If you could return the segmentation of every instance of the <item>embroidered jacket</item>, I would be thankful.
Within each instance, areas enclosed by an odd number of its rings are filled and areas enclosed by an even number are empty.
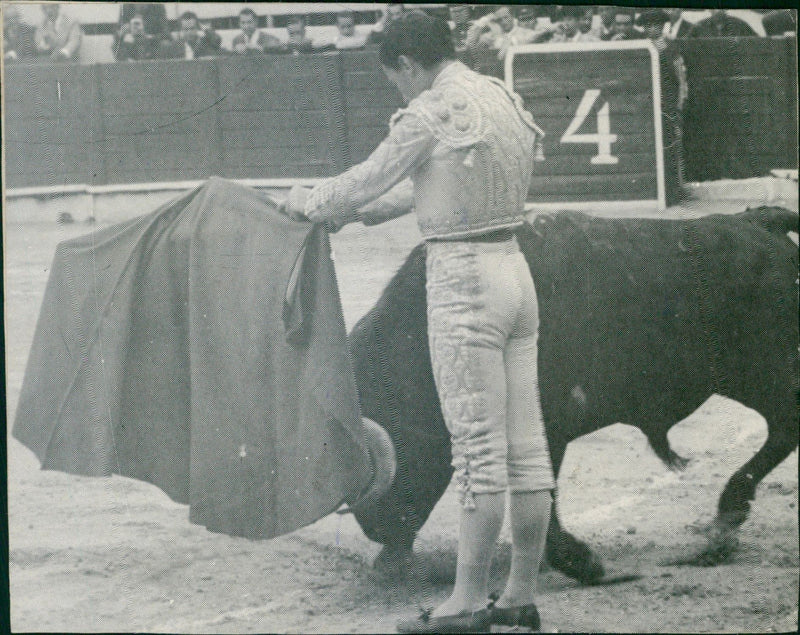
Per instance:
[[[392,116],[389,135],[364,162],[320,184],[308,195],[305,212],[313,221],[326,221],[335,228],[358,219],[369,225],[396,217],[415,209],[421,234],[426,238],[466,237],[497,229],[516,226],[523,222],[523,208],[532,173],[536,135],[540,132],[518,95],[507,90],[501,81],[476,73],[460,62],[453,61],[440,72],[430,88]],[[399,184],[388,196],[381,196]]]

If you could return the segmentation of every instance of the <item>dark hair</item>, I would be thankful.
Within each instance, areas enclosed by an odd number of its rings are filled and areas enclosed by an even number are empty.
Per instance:
[[[567,18],[572,18],[579,21],[586,14],[587,7],[583,6],[569,5],[559,7],[557,20],[562,21]]]
[[[248,8],[245,8],[240,11],[239,16],[245,15],[249,15],[253,17],[257,22],[258,18],[256,14],[252,9]]]
[[[651,25],[662,26],[669,21],[669,16],[664,10],[657,8],[653,9],[646,9],[642,11],[636,21],[636,25],[645,27]]]
[[[423,68],[429,69],[446,59],[455,59],[455,52],[449,25],[440,18],[430,16],[418,10],[407,12],[403,17],[388,24],[384,32],[379,51],[380,62],[386,67],[399,70],[398,58],[402,55],[409,57],[421,64]]]
[[[337,19],[342,18],[352,18],[355,23],[355,12],[351,10],[347,9],[346,9],[337,13]]]
[[[300,14],[293,14],[288,16],[287,24],[302,24],[304,27],[306,24],[306,20],[304,15]]]
[[[197,15],[193,12],[189,11],[185,11],[187,12],[182,13],[179,19],[179,20],[183,21],[184,20],[191,19],[198,20]]]

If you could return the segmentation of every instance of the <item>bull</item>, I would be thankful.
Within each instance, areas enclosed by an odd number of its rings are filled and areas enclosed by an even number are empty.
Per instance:
[[[693,412],[713,394],[723,395],[759,412],[766,420],[769,435],[760,450],[733,474],[721,494],[708,545],[691,562],[710,565],[725,560],[735,542],[736,529],[746,520],[758,483],[798,446],[798,253],[787,232],[797,230],[798,214],[778,208],[761,207],[735,215],[714,215],[695,220],[637,219],[606,219],[568,212],[539,216],[516,235],[535,282],[540,307],[539,368],[542,409],[556,477],[570,441],[619,421],[640,427],[656,455],[672,469],[682,469],[687,461],[672,450],[666,436],[670,428]],[[374,504],[352,510],[368,538],[385,545],[381,555],[410,552],[415,536],[450,482],[450,440],[442,416],[430,365],[426,324],[424,245],[416,247],[385,289],[377,304],[354,326],[349,339],[363,414],[386,429],[395,444],[398,470],[391,489]],[[603,562],[588,545],[561,529],[556,504],[548,532],[546,558],[551,566],[585,584],[602,583],[605,573]]]

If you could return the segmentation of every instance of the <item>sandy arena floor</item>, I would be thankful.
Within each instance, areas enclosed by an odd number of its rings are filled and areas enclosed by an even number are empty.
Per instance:
[[[413,614],[421,597],[373,572],[371,564],[380,547],[368,541],[350,516],[331,516],[297,532],[263,543],[211,533],[189,523],[187,507],[172,502],[156,487],[124,478],[92,479],[39,470],[33,454],[8,436],[12,629],[17,631],[296,632],[393,632],[396,619]],[[798,480],[797,451],[765,478],[740,536],[741,544],[730,563],[714,568],[659,566],[659,562],[702,544],[696,526],[711,519],[720,490],[731,474],[757,450],[767,434],[763,418],[734,402],[716,397],[674,428],[670,437],[676,451],[692,460],[683,474],[669,472],[648,448],[644,436],[631,426],[615,425],[571,444],[559,480],[563,524],[595,547],[613,568],[640,572],[641,580],[607,587],[585,588],[548,569],[542,575],[539,603],[545,630],[611,632],[773,632],[798,630]],[[43,223],[10,224],[5,228],[6,356],[8,419],[12,421],[52,255],[58,241],[92,230],[90,225]],[[333,238],[346,321],[350,327],[371,305],[419,236],[411,217],[375,228],[349,227]],[[454,494],[448,491],[423,530],[416,545],[430,574],[424,593],[434,604],[445,597],[454,574],[457,507]],[[504,533],[495,561],[493,580],[498,589],[509,568],[508,536]]]

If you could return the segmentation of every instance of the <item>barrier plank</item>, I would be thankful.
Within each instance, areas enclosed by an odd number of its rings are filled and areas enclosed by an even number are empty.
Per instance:
[[[328,176],[344,170],[350,163],[347,141],[339,55],[335,52],[305,55],[283,55],[248,58],[222,58],[217,61],[220,97],[218,113],[219,130],[217,137],[220,148],[220,174],[230,177],[284,178]]]
[[[3,103],[5,122],[5,171],[7,187],[52,186],[88,182],[91,178],[93,162],[90,145],[95,138],[93,112],[93,105],[96,101],[96,87],[93,81],[93,68],[68,64],[47,65],[7,65],[5,69]]]
[[[399,108],[403,106],[403,101],[397,89],[389,81],[381,70],[375,50],[343,52],[341,56],[342,80],[347,141],[351,165],[363,161],[388,133],[390,116]]]
[[[213,60],[199,60],[188,64],[181,60],[155,60],[123,64],[97,64],[99,92],[103,107],[103,114],[126,115],[150,115],[166,113],[178,113],[189,114],[203,112],[212,107],[217,99],[217,90],[214,64]]]
[[[220,111],[219,116],[219,122],[222,130],[231,130],[248,129],[281,132],[288,132],[306,129],[324,129],[328,124],[328,114],[323,110],[307,110],[296,112],[293,117],[285,115],[278,117],[271,111]]]

